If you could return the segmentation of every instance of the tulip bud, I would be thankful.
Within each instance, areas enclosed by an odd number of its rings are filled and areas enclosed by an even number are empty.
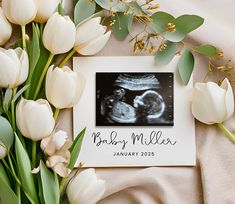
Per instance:
[[[59,109],[70,108],[77,104],[78,101],[82,93],[83,89],[85,85],[85,81],[84,77],[76,72],[71,70],[69,67],[65,66],[62,68],[55,67],[52,65],[48,70],[46,78],[46,96],[49,102],[55,107]]]
[[[77,52],[83,55],[93,55],[97,53],[104,48],[110,37],[111,33],[111,31],[110,31],[106,33],[106,27],[101,25],[100,23],[101,19],[100,17],[96,17],[89,20],[81,25],[77,27],[76,38],[76,40],[74,48]]]
[[[0,46],[4,45],[10,38],[12,33],[12,27],[11,25],[7,20],[5,16],[1,7],[0,8]]]
[[[38,8],[36,17],[34,21],[37,22],[41,23],[45,23],[53,14],[57,9],[58,5],[60,1],[61,0],[38,0]]]
[[[7,17],[10,22],[23,26],[24,26],[34,20],[35,17],[37,12],[37,7],[36,0],[2,0],[2,5],[5,16]]]
[[[2,48],[0,50],[0,87],[5,88],[14,88],[24,83],[28,76],[29,68],[29,61],[27,53],[21,48],[17,48],[14,50],[12,49],[6,50]]]
[[[16,108],[16,116],[17,126],[23,135],[24,136],[34,141],[38,141],[50,135],[54,129],[55,121],[53,117],[53,113],[49,104],[46,100],[42,99],[36,100],[38,101],[27,100],[22,98],[18,104]]]
[[[105,181],[97,178],[96,174],[94,169],[88,169],[83,171],[74,177],[68,184],[66,192],[70,203],[73,204],[94,204],[98,202],[100,200],[104,193],[105,189]]]
[[[0,141],[0,160],[4,158],[7,154],[7,150],[4,144]]]
[[[232,116],[234,111],[234,102],[233,91],[228,79],[224,79],[220,87],[215,83],[211,82],[205,83],[196,83],[195,87],[193,91],[192,104],[192,112],[195,118],[200,121],[207,124],[221,123],[223,122]]]
[[[76,28],[74,24],[68,16],[62,16],[57,13],[54,13],[49,19],[45,27],[43,34],[43,44],[53,55],[65,53],[72,49],[75,41],[76,29]]]

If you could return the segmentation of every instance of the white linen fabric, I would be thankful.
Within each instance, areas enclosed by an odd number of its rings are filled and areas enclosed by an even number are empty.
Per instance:
[[[116,168],[96,169],[98,174],[101,178],[106,180],[107,188],[104,197],[98,204],[197,204],[205,203],[210,204],[231,204],[235,203],[235,145],[231,143],[217,127],[213,126],[206,126],[196,121],[197,161],[197,167],[162,167],[140,168]],[[216,0],[179,0],[175,1],[167,0],[158,0],[161,6],[160,10],[166,11],[176,16],[184,14],[197,14],[205,18],[205,22],[202,27],[190,35],[190,40],[196,44],[211,43],[222,49],[228,58],[235,57],[235,31],[234,26],[235,14],[234,10],[235,6],[235,0],[226,0],[222,1]],[[124,42],[118,42],[116,39],[112,38],[106,47],[99,55],[133,55],[132,48],[132,44],[128,43],[129,38]],[[202,56],[196,56],[196,60],[194,81],[203,81],[207,69],[207,62]],[[71,110],[65,110],[60,116],[60,127],[72,133],[72,115]],[[141,29],[137,26],[135,30]]]

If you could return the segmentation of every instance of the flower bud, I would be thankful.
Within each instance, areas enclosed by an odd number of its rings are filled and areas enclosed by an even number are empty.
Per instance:
[[[12,49],[6,50],[2,48],[0,50],[0,87],[3,88],[14,88],[24,83],[28,76],[29,68],[29,61],[27,53],[21,48],[17,48],[14,50]]]
[[[54,129],[55,121],[53,117],[53,113],[49,104],[46,100],[42,99],[36,100],[38,101],[27,100],[23,98],[22,98],[18,104],[16,108],[16,116],[17,126],[23,135],[24,136],[34,141],[38,141],[50,135]]]
[[[77,52],[83,55],[93,55],[97,53],[104,48],[110,37],[111,33],[111,31],[105,33],[106,31],[106,27],[100,24],[101,19],[100,17],[96,17],[89,20],[81,25],[77,27],[76,38],[76,40],[74,48]]]
[[[228,79],[224,79],[224,80],[220,86],[213,82],[203,83],[196,83],[195,87],[193,91],[192,104],[192,112],[195,118],[200,121],[207,124],[221,123],[228,119],[233,115],[234,109],[234,98],[232,88],[230,84]]]
[[[4,144],[0,141],[0,160],[4,158],[5,158],[5,157],[7,154],[7,150]]]
[[[43,34],[43,44],[53,55],[65,53],[72,49],[75,41],[76,29],[76,28],[74,24],[68,16],[62,16],[57,13],[54,13],[49,19],[45,27]]]
[[[55,107],[59,109],[70,108],[77,104],[78,101],[82,93],[83,89],[85,85],[85,81],[84,77],[76,72],[71,70],[69,67],[65,66],[62,68],[56,67],[55,69],[53,65],[48,69],[48,70],[46,78],[46,96],[49,102]]]
[[[37,22],[41,23],[45,23],[53,14],[57,9],[58,5],[60,1],[61,0],[38,0],[38,8],[36,17],[34,21]]]
[[[10,22],[23,26],[29,23],[34,20],[35,17],[37,12],[37,7],[36,0],[2,0],[2,7],[5,15],[8,19]]]
[[[10,38],[12,33],[12,27],[11,25],[6,18],[1,7],[0,8],[0,46],[4,45]]]
[[[66,192],[70,203],[73,204],[94,204],[98,202],[100,200],[104,193],[105,189],[105,181],[97,178],[96,174],[94,169],[87,169],[76,175],[68,184]]]

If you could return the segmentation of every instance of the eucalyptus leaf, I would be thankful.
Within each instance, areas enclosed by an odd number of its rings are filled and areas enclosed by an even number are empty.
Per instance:
[[[71,147],[70,146],[70,151],[71,155],[70,162],[68,166],[68,168],[72,170],[73,169],[76,162],[81,149],[82,144],[83,140],[86,130],[86,128],[84,128],[78,135],[75,139]]]
[[[76,25],[83,21],[85,19],[91,16],[95,13],[96,9],[96,3],[93,1],[91,2],[87,0],[79,0],[76,5],[74,11],[74,21]]]
[[[186,49],[183,53],[179,61],[178,66],[180,76],[185,85],[187,85],[191,77],[194,67],[194,57],[192,53],[190,51]]]
[[[199,27],[203,24],[204,20],[204,19],[199,16],[195,15],[182,15],[175,19],[170,22],[176,26],[176,30],[171,32],[167,31],[166,32],[164,35],[164,36],[167,40],[175,42],[179,42],[183,40],[187,34],[191,32]]]
[[[113,26],[112,27],[113,32],[115,36],[118,40],[124,40],[127,36],[131,30],[133,21],[133,15],[131,14],[126,15],[123,13],[116,13],[115,16],[112,17],[112,19],[114,22]]]
[[[10,186],[10,184],[9,179],[3,166],[1,162],[0,165],[0,179],[4,182],[9,186]]]
[[[19,203],[18,199],[16,195],[9,185],[0,177],[0,201],[4,204],[19,204]]]
[[[15,133],[15,147],[16,159],[18,170],[23,188],[29,200],[36,204],[38,204],[39,203],[35,186],[33,175],[31,171],[32,171],[30,160],[26,150],[24,148],[17,135]]]
[[[173,16],[168,13],[160,11],[155,13],[152,16],[152,21],[150,23],[150,27],[152,27],[152,29],[156,32],[160,34],[166,31],[167,27],[167,24],[175,19]]]
[[[211,57],[216,56],[217,52],[217,51],[216,47],[215,47],[211,45],[207,44],[205,45],[201,45],[193,48],[194,50],[195,51],[201,54]]]
[[[59,187],[58,178],[54,176],[52,172],[50,172],[42,161],[40,163],[40,172],[42,185],[43,195],[44,199],[46,204],[59,204],[60,198],[60,192]],[[57,182],[56,180],[57,178]]]
[[[158,50],[158,51],[155,56],[155,60],[156,64],[161,65],[165,65],[169,64],[174,57],[177,51],[177,43],[168,41],[165,41],[164,43],[166,46],[166,48],[162,50]]]
[[[107,10],[112,10],[114,12],[123,12],[127,10],[128,8],[128,6],[124,3],[119,0],[95,0],[96,3],[101,7]]]
[[[10,149],[13,143],[14,139],[14,133],[11,125],[7,119],[1,116],[0,117],[0,140],[5,146],[8,150]]]

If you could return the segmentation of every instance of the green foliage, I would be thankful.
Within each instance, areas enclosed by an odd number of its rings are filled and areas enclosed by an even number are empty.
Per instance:
[[[186,49],[180,59],[178,65],[179,73],[181,78],[185,85],[187,85],[190,79],[191,75],[193,71],[194,65],[194,57],[192,53],[188,50]]]
[[[152,28],[156,33],[160,34],[166,31],[167,27],[167,24],[175,19],[173,16],[168,13],[164,12],[160,11],[162,12],[157,12],[152,15],[152,21],[150,23],[150,27],[152,27]]]
[[[74,21],[76,25],[78,24],[87,18],[91,16],[95,13],[96,9],[96,3],[94,2],[90,2],[87,0],[79,0],[76,5],[74,11]]]
[[[5,93],[3,104],[3,109],[5,113],[7,113],[9,109],[13,93],[12,89],[7,89]]]
[[[68,166],[68,168],[72,170],[73,169],[76,162],[81,149],[81,147],[83,140],[86,130],[86,128],[84,128],[78,135],[75,139],[71,147],[70,146],[70,151],[71,155],[70,162]]]
[[[10,183],[8,177],[4,168],[1,162],[0,165],[0,179],[4,182],[10,186]]]
[[[124,40],[126,38],[130,31],[132,27],[133,19],[133,15],[129,14],[130,15],[126,15],[123,13],[116,13],[114,17],[112,17],[112,19],[114,22],[113,26],[112,27],[113,32],[115,36],[118,40]]]
[[[38,201],[37,192],[35,186],[34,179],[31,171],[32,171],[30,160],[27,152],[24,148],[17,135],[15,135],[15,144],[16,160],[22,186],[29,200],[36,204],[40,203]]]
[[[155,58],[156,64],[159,65],[165,65],[169,64],[174,57],[177,51],[177,43],[172,42],[168,41],[165,41],[164,43],[166,46],[166,48],[162,50],[160,50],[156,53]]]
[[[0,202],[0,203],[7,204],[19,204],[19,203],[18,199],[16,195],[9,185],[5,182],[5,179],[4,181],[0,175]]]
[[[166,31],[166,32],[164,35],[164,36],[167,40],[175,42],[179,42],[183,40],[187,34],[188,34],[202,25],[204,21],[204,19],[199,16],[195,15],[182,15],[175,19],[170,22],[176,26],[176,30],[172,32],[170,32]]]
[[[112,10],[114,12],[123,12],[127,10],[128,8],[128,6],[124,3],[120,2],[120,0],[95,0],[96,3],[101,7],[108,10]]]
[[[205,45],[201,45],[193,48],[195,52],[197,52],[204,55],[211,57],[216,56],[217,52],[217,51],[216,47],[215,47],[211,45],[207,44]]]
[[[60,196],[59,185],[57,176],[54,176],[52,172],[48,170],[44,163],[41,160],[40,165],[40,172],[42,188],[43,195],[45,203],[46,204],[59,204]]]
[[[5,146],[8,150],[10,149],[13,143],[14,139],[14,133],[11,125],[7,119],[1,116],[0,117],[0,140]]]

